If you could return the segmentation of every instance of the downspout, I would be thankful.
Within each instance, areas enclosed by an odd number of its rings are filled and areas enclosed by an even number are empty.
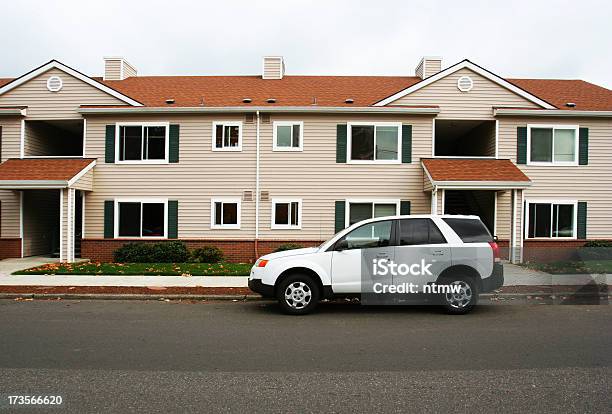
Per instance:
[[[255,259],[259,258],[258,248],[259,230],[259,212],[260,190],[260,115],[259,110],[256,113],[256,180],[255,203],[255,236],[254,245]]]

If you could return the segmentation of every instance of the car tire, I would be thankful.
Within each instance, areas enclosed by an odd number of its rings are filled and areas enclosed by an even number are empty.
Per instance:
[[[472,278],[468,277],[457,276],[455,277],[448,277],[439,282],[438,285],[461,286],[459,293],[446,293],[441,294],[440,300],[447,313],[452,314],[464,314],[468,313],[477,305],[479,292],[478,284]]]
[[[277,298],[280,306],[284,313],[295,315],[302,315],[310,313],[317,307],[320,296],[320,289],[314,278],[308,275],[300,274],[293,274],[282,281],[279,285],[277,291]]]

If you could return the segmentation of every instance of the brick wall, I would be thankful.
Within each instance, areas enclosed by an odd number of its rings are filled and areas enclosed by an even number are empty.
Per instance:
[[[558,261],[564,261],[579,260],[578,249],[584,245],[588,240],[525,240],[523,244],[523,262],[542,262],[542,263]]]
[[[0,259],[13,258],[17,258],[21,257],[21,238],[0,238]]]
[[[255,244],[254,240],[213,240],[191,239],[180,239],[191,249],[207,246],[215,246],[221,249],[224,253],[226,260],[230,262],[253,262],[257,258],[255,252]],[[82,239],[81,250],[81,256],[96,262],[113,262],[113,252],[118,248],[127,243],[134,242],[141,242],[152,243],[159,242],[159,240],[145,240],[137,239],[133,240],[97,239],[90,239]],[[279,246],[284,243],[296,243],[305,247],[318,246],[322,241],[268,240],[258,240],[258,254],[259,256],[273,252]]]

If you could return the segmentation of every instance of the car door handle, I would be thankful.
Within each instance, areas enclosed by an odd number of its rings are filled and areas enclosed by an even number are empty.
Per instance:
[[[433,250],[432,253],[433,256],[440,256],[444,255],[444,250]]]
[[[378,253],[377,256],[377,258],[389,258],[389,254],[387,253]]]

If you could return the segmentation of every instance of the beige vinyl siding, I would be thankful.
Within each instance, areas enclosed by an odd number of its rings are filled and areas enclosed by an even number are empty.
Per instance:
[[[93,167],[75,182],[71,187],[79,190],[92,191],[94,182],[94,173],[95,167]]]
[[[1,162],[5,161],[10,158],[20,158],[21,138],[21,118],[0,118],[0,125],[2,128],[2,157]]]
[[[501,240],[509,240],[511,232],[511,198],[512,190],[505,191],[500,191],[496,193],[497,200],[496,223],[496,228],[495,235]]]
[[[7,106],[27,106],[27,119],[68,119],[81,118],[80,114],[76,111],[80,105],[125,105],[125,103],[90,85],[58,69],[52,69],[38,76],[0,96],[0,105]],[[47,88],[46,82],[50,76],[59,76],[63,82],[63,88],[58,92],[50,92]]]
[[[24,256],[42,255],[51,253],[53,240],[59,236],[59,199],[58,190],[28,190],[24,192],[24,203],[23,216],[24,222],[23,233],[23,252]]]
[[[105,74],[104,76],[105,80],[121,80],[121,71],[122,61],[119,59],[105,60]]]
[[[163,118],[159,117],[87,118],[87,156],[98,158],[95,170],[95,190],[86,196],[86,212],[87,238],[103,238],[103,201],[118,198],[166,198],[178,201],[179,217],[178,237],[183,238],[234,239],[253,239],[255,231],[255,201],[241,203],[241,230],[225,229],[211,229],[211,199],[221,197],[241,198],[244,190],[255,191],[255,124],[244,124],[244,116],[230,115],[213,116],[190,116]],[[180,162],[158,165],[132,164],[106,164],[104,160],[105,146],[105,125],[123,121],[165,121],[180,125]],[[227,151],[212,151],[212,121],[233,121],[243,121],[243,139],[241,152]]]
[[[4,190],[0,190],[1,218],[1,238],[17,238],[21,237],[20,228],[20,191]]]
[[[464,68],[393,102],[388,105],[439,105],[441,109],[437,119],[493,119],[492,106],[513,106],[529,108],[538,108],[539,106],[485,78],[468,69]],[[470,92],[461,92],[457,87],[457,80],[462,76],[470,76],[475,84]]]
[[[61,189],[60,204],[61,208],[60,212],[61,220],[60,218],[61,228],[61,237],[60,248],[61,252],[60,254],[63,260],[67,260],[68,254],[68,221],[71,216],[69,209],[69,204],[68,198],[70,193],[69,189]]]
[[[612,238],[612,226],[610,222],[610,210],[612,206],[612,165],[611,161],[612,147],[612,121],[608,120],[533,118],[527,119],[500,118],[499,123],[500,137],[499,158],[508,158],[516,162],[517,127],[529,124],[568,124],[589,128],[589,164],[574,166],[543,166],[517,165],[533,182],[532,186],[524,191],[524,198],[573,199],[587,202],[587,238]]]

